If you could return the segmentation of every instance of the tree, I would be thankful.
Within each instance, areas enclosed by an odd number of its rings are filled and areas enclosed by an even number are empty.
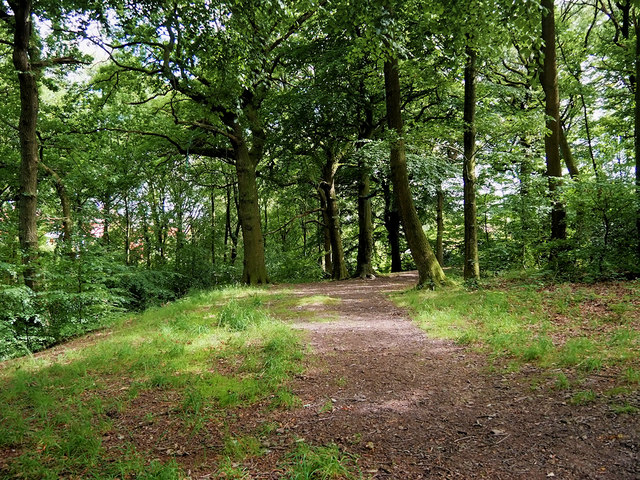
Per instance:
[[[547,133],[544,140],[547,166],[547,175],[549,179],[549,190],[552,198],[551,227],[551,241],[561,241],[566,239],[566,212],[563,204],[557,197],[557,191],[562,178],[562,166],[560,154],[560,122],[558,81],[556,55],[555,9],[554,0],[542,0],[542,39],[544,43],[543,52],[543,65],[541,75],[541,82],[545,95],[545,109]],[[557,255],[557,248],[551,255]]]
[[[159,2],[153,5],[141,5],[134,8],[119,8],[123,29],[118,33],[119,43],[106,46],[117,68],[147,75],[155,87],[154,96],[175,92],[180,96],[172,97],[168,109],[178,123],[215,137],[213,144],[221,147],[223,139],[232,151],[238,183],[238,213],[244,245],[243,281],[252,284],[268,283],[255,171],[263,156],[268,133],[263,122],[262,107],[273,86],[277,68],[281,65],[283,46],[315,12],[317,7],[301,1],[294,5],[279,4],[277,9],[268,9],[257,4],[250,8],[245,2],[207,3],[193,5],[189,2]],[[190,102],[188,107],[179,105],[184,99]],[[218,156],[224,156],[224,148],[219,148]]]
[[[473,278],[478,279],[480,275],[478,251],[477,233],[476,184],[476,164],[475,160],[476,150],[476,127],[475,120],[476,98],[476,52],[473,46],[468,45],[465,50],[467,59],[464,71],[465,86],[464,107],[464,150],[463,171],[464,193],[464,224],[465,228],[464,255],[464,265],[463,274],[465,279]]]
[[[391,53],[384,63],[384,71],[388,126],[395,136],[391,143],[390,162],[393,187],[408,244],[419,273],[418,286],[431,285],[437,286],[445,283],[446,278],[422,229],[422,223],[418,217],[410,190],[407,169],[400,95],[399,66],[398,59]]]

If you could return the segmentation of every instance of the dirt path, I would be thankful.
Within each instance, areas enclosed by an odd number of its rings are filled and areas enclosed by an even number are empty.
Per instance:
[[[484,358],[448,342],[431,339],[410,322],[405,312],[395,307],[386,297],[386,292],[409,288],[418,279],[414,273],[407,273],[388,278],[299,285],[294,287],[294,294],[300,297],[326,295],[342,300],[334,305],[310,304],[299,309],[311,311],[330,321],[297,320],[294,326],[308,331],[315,362],[310,369],[294,383],[293,390],[303,400],[304,408],[279,413],[278,440],[285,443],[301,438],[313,445],[334,443],[357,455],[365,476],[377,479],[462,478],[522,479],[640,479],[640,462],[638,452],[640,424],[639,415],[613,415],[606,405],[568,406],[564,394],[546,389],[533,390],[522,374],[504,375],[487,373],[487,364]],[[277,478],[278,474],[265,472],[268,456],[251,470],[255,478]]]

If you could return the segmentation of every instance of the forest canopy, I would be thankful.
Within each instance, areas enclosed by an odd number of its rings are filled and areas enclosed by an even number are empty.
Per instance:
[[[193,289],[238,282],[251,284],[371,275],[418,268],[420,285],[434,287],[448,283],[445,273],[460,271],[467,281],[518,269],[562,279],[587,280],[637,277],[640,271],[640,9],[634,0],[553,1],[419,0],[170,1],[4,0],[0,2],[0,339],[0,357],[44,347],[99,325],[107,313],[170,301]]]

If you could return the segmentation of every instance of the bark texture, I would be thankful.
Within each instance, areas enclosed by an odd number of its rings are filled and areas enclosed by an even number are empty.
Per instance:
[[[256,180],[256,164],[251,157],[246,143],[243,141],[234,146],[236,157],[236,170],[238,182],[238,216],[243,237],[244,256],[243,263],[243,273],[242,282],[252,285],[259,284],[264,284],[269,282],[266,269],[263,238]],[[236,131],[236,135],[241,138],[241,132]]]
[[[24,279],[25,285],[32,289],[37,291],[37,273],[35,265],[38,253],[37,216],[38,163],[39,159],[37,132],[37,122],[39,107],[39,100],[37,80],[37,72],[32,68],[29,50],[32,33],[32,2],[27,0],[9,2],[14,14],[14,39],[12,60],[17,73],[20,91],[20,106],[19,135],[21,154],[21,161],[18,196],[19,210],[19,240],[24,268]]]
[[[417,214],[410,190],[403,133],[403,124],[401,110],[399,67],[397,58],[393,57],[386,60],[384,66],[385,91],[388,127],[397,135],[397,139],[392,142],[390,156],[391,175],[394,191],[408,244],[419,273],[418,286],[428,285],[436,286],[446,282],[446,278],[442,269],[436,258],[425,234],[422,228],[422,224]]]
[[[402,272],[402,262],[400,248],[400,227],[401,221],[397,206],[391,187],[386,181],[382,181],[381,186],[383,190],[385,203],[384,218],[384,224],[387,231],[387,238],[389,243],[391,259],[391,272]]]
[[[635,76],[636,82],[634,82],[635,90],[634,94],[635,96],[634,122],[635,162],[635,179],[637,207],[636,213],[637,247],[637,255],[640,260],[640,89],[636,79],[640,79],[640,19],[636,19],[635,26],[635,33],[636,37],[635,44]]]
[[[361,161],[359,165],[358,200],[358,220],[359,224],[358,237],[358,247],[356,276],[363,278],[372,278],[375,274],[372,263],[373,249],[373,235],[372,212],[370,186],[370,175],[365,165]]]
[[[443,248],[444,226],[444,192],[440,186],[437,191],[437,197],[436,220],[437,225],[436,248],[436,257],[439,263],[442,267],[444,266],[443,259]]]
[[[543,11],[542,16],[542,37],[544,44],[543,52],[544,58],[541,78],[541,82],[545,95],[545,109],[547,134],[545,136],[545,151],[550,193],[553,201],[551,216],[551,240],[566,240],[566,212],[564,206],[556,197],[556,191],[561,182],[562,174],[562,167],[560,155],[560,132],[559,99],[555,39],[555,23],[554,0],[542,0]]]
[[[463,161],[464,205],[464,245],[465,253],[463,274],[465,279],[480,278],[477,235],[477,224],[475,154],[476,156],[476,128],[475,121],[476,99],[476,51],[468,45],[466,49],[467,58],[464,75],[465,83],[464,112],[464,157]]]

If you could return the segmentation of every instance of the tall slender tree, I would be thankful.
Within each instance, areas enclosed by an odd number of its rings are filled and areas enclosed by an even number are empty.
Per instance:
[[[30,0],[8,1],[13,15],[6,11],[0,10],[0,16],[13,30],[13,64],[18,77],[20,92],[20,117],[18,130],[20,139],[21,161],[18,197],[19,207],[19,240],[24,268],[24,282],[29,288],[36,289],[37,285],[35,262],[37,257],[38,245],[37,220],[38,164],[39,159],[37,131],[37,124],[39,105],[38,82],[38,72],[32,65],[39,59],[31,57],[36,52],[32,44],[33,29],[32,4]]]
[[[541,82],[545,96],[546,133],[544,141],[549,189],[552,198],[551,227],[551,241],[566,240],[566,211],[564,205],[557,197],[562,177],[562,164],[560,154],[560,119],[556,48],[555,9],[554,0],[541,0],[542,18],[543,62],[541,76]],[[552,252],[552,256],[557,255],[557,248]]]
[[[422,228],[422,223],[418,216],[411,193],[407,168],[400,93],[399,64],[396,56],[390,53],[384,64],[384,75],[388,126],[395,136],[391,144],[390,161],[392,182],[404,230],[411,253],[419,272],[418,286],[430,285],[437,286],[446,282],[446,277],[436,257]]]
[[[466,49],[466,63],[464,73],[465,90],[464,101],[464,148],[463,171],[464,197],[464,253],[464,263],[463,274],[465,279],[479,279],[480,275],[477,234],[476,182],[476,125],[475,121],[476,103],[476,51],[471,45],[467,44]]]

